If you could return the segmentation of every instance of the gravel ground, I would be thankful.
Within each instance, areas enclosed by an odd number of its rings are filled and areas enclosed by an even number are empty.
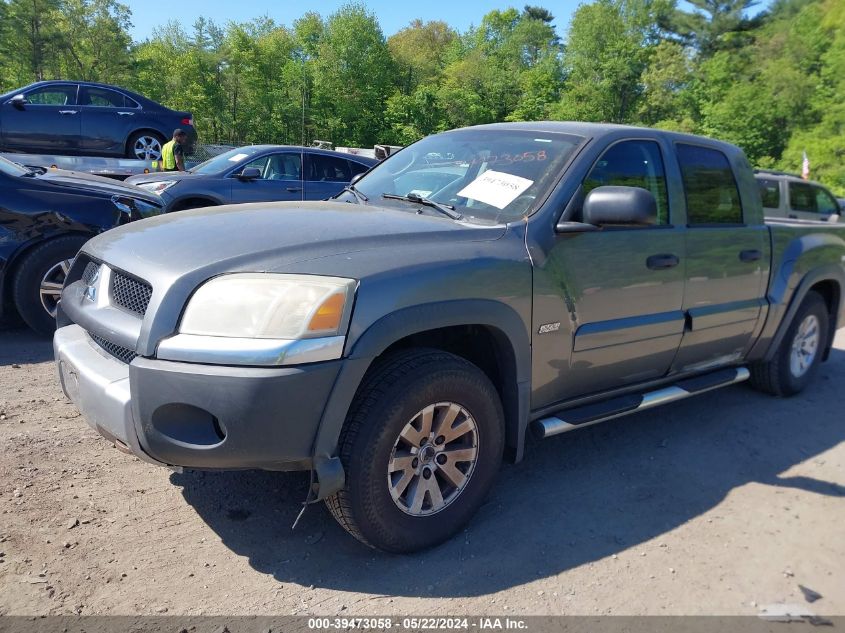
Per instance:
[[[741,385],[531,445],[524,463],[504,467],[490,499],[466,531],[439,548],[415,556],[387,556],[366,549],[344,533],[321,505],[309,508],[295,531],[290,530],[307,489],[304,475],[254,472],[177,474],[141,462],[114,449],[89,428],[57,387],[50,344],[21,329],[0,332],[0,614],[314,614],[369,615],[438,614],[753,614],[796,606],[819,615],[845,614],[845,419],[841,405],[845,372],[845,330],[840,331],[831,360],[822,367],[817,382],[802,395],[788,400],[770,398]],[[799,585],[822,595],[810,605]]]

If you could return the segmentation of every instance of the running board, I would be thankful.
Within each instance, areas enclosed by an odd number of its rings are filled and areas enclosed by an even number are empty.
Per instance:
[[[580,428],[672,402],[678,401],[704,392],[745,381],[750,377],[749,369],[743,367],[725,369],[679,381],[673,385],[646,393],[622,396],[605,401],[561,411],[555,415],[534,421],[531,426],[538,437],[544,438]]]

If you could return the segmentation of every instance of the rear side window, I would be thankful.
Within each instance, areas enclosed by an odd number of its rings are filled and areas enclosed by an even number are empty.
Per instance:
[[[354,176],[360,173],[366,172],[369,168],[369,166],[364,164],[358,163],[352,160],[348,161],[351,171],[351,175]]]
[[[833,197],[833,196],[823,189],[816,187],[816,201],[817,209],[820,214],[834,214],[839,213],[840,210],[837,202]]]
[[[83,87],[81,91],[80,105],[84,105],[96,107],[103,107],[120,108],[124,107],[125,99],[123,94],[111,90],[93,87]]]
[[[762,200],[762,204],[764,208],[776,209],[780,207],[780,183],[776,180],[758,178],[757,180]]]
[[[734,176],[727,158],[723,153],[715,149],[681,143],[677,145],[677,153],[682,175],[686,198],[688,223],[692,225],[711,224],[742,224],[742,210],[739,193]]]
[[[582,184],[584,196],[599,186],[621,186],[638,187],[651,192],[657,203],[658,216],[656,224],[669,224],[668,198],[664,166],[659,146],[655,141],[633,140],[617,143],[609,148],[594,165]]]
[[[352,179],[348,160],[332,156],[313,154],[308,154],[306,157],[306,179],[310,181],[339,182],[348,182]]]
[[[816,212],[816,206],[815,193],[814,189],[811,185],[797,182],[789,182],[790,206],[792,210],[812,213]]]

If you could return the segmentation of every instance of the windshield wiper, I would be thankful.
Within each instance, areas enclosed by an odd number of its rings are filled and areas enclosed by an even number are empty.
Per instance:
[[[346,185],[341,191],[341,193],[346,192],[352,193],[360,205],[369,201],[369,198],[361,192],[353,185]]]
[[[382,197],[386,199],[400,200],[424,205],[432,208],[440,212],[450,218],[456,220],[461,220],[464,216],[456,211],[454,206],[440,203],[413,193],[410,193],[404,196],[388,193],[383,193]]]

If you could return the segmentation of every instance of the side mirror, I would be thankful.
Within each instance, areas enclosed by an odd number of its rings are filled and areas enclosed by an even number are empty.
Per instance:
[[[655,224],[657,219],[657,203],[651,192],[639,187],[617,186],[601,186],[592,190],[585,198],[582,209],[583,222],[592,226],[613,225],[635,225],[642,226]]]
[[[255,167],[246,167],[238,174],[238,178],[245,181],[252,180],[260,179],[262,175],[261,170]]]
[[[363,172],[356,174],[351,178],[350,183],[350,187],[359,181],[360,181],[366,172]]]
[[[17,94],[11,98],[9,102],[15,107],[19,109],[24,109],[24,106],[27,102],[25,95],[21,94]]]

